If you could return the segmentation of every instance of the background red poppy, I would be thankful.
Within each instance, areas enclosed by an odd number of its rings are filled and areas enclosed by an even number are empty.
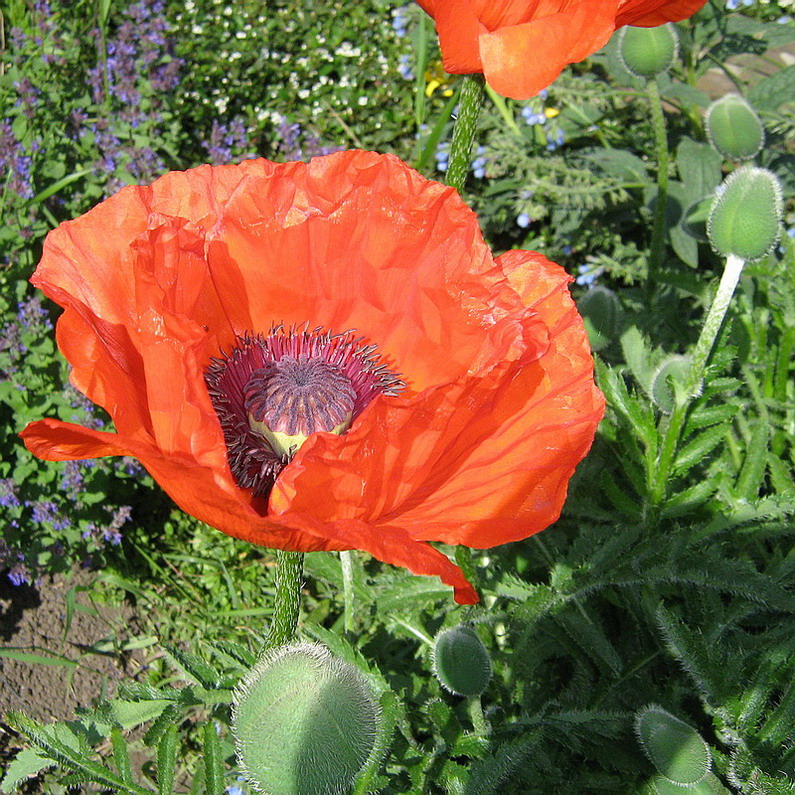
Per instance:
[[[476,218],[452,189],[427,180],[394,157],[350,150],[302,163],[276,164],[263,160],[170,173],[149,186],[126,188],[83,216],[51,232],[33,282],[65,309],[57,328],[58,345],[72,365],[72,383],[111,415],[118,433],[106,433],[49,418],[30,424],[22,434],[27,447],[40,458],[62,460],[126,454],[136,456],[181,508],[230,535],[269,547],[305,551],[361,548],[384,561],[438,576],[455,587],[458,601],[473,602],[478,598],[459,570],[429,540],[486,548],[532,535],[558,518],[572,472],[589,448],[605,404],[593,381],[593,368],[583,324],[568,293],[568,275],[535,252],[512,251],[494,260],[481,238]],[[343,436],[313,433],[280,475],[267,501],[237,487],[228,467],[223,435],[202,376],[210,361],[245,332],[266,332],[274,322],[358,330],[404,378],[408,388],[396,396],[377,396]]]
[[[706,0],[418,0],[421,7],[434,18],[439,36],[445,70],[454,74],[483,73],[489,85],[500,94],[515,99],[526,99],[536,95],[555,80],[565,66],[582,60],[605,45],[617,28],[625,25],[654,26],[687,18],[703,6]]]

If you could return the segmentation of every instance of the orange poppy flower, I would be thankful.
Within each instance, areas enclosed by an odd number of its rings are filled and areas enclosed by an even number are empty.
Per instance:
[[[231,536],[272,548],[301,551],[358,549],[421,574],[435,574],[454,587],[459,603],[474,603],[478,596],[456,566],[428,541],[484,548],[527,537],[557,520],[572,472],[589,448],[603,411],[583,324],[570,297],[566,272],[535,252],[511,251],[494,260],[481,238],[476,217],[452,189],[427,180],[394,157],[349,150],[301,163],[277,164],[262,160],[169,173],[148,187],[127,187],[83,216],[50,232],[33,283],[64,308],[56,330],[59,347],[72,365],[71,382],[112,416],[117,433],[102,432],[51,418],[31,423],[22,433],[26,446],[39,457],[55,461],[127,454],[137,458],[182,509]]]
[[[704,5],[707,0],[418,0],[421,7],[434,18],[439,36],[445,70],[453,74],[483,73],[488,84],[500,94],[515,99],[526,99],[536,95],[555,80],[566,65],[580,61],[606,44],[617,27],[628,25],[651,27],[688,18]]]

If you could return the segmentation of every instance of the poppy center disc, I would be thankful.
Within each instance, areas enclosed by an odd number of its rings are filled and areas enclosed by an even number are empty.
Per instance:
[[[365,345],[349,331],[342,334],[274,326],[268,335],[244,334],[230,351],[213,360],[205,372],[205,382],[224,435],[230,469],[237,484],[258,496],[266,496],[279,473],[311,434],[316,432],[345,433],[365,407],[379,395],[395,395],[404,385],[400,377],[385,364],[374,345]]]

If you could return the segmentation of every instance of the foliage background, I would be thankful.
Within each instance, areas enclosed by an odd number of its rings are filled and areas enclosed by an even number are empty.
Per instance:
[[[331,554],[307,556],[302,635],[323,642],[364,671],[382,701],[382,747],[356,783],[356,791],[477,793],[670,792],[673,787],[633,731],[637,712],[653,702],[694,728],[709,746],[713,766],[695,792],[795,793],[795,600],[793,593],[795,265],[795,65],[728,72],[728,61],[789,46],[795,34],[787,3],[713,2],[680,27],[680,57],[659,82],[671,155],[663,262],[651,273],[648,264],[658,174],[647,86],[623,69],[614,42],[586,63],[567,70],[544,97],[521,103],[486,99],[466,194],[493,249],[535,248],[563,264],[578,281],[573,290],[589,327],[609,410],[589,459],[577,471],[562,521],[541,536],[487,552],[457,552],[484,596],[477,608],[458,608],[439,584],[354,555],[348,572]],[[175,511],[133,460],[57,465],[31,459],[17,441],[20,428],[46,414],[103,427],[108,419],[67,385],[68,369],[53,347],[54,310],[26,285],[47,231],[128,183],[145,183],[167,170],[261,155],[285,161],[352,146],[395,152],[430,176],[443,179],[458,81],[442,73],[432,28],[417,7],[376,0],[357,3],[260,0],[136,0],[6,0],[3,9],[0,274],[0,448],[0,567],[15,584],[84,564],[96,570],[98,599],[132,599],[164,646],[143,681],[126,683],[118,697],[89,706],[77,720],[44,728],[20,716],[4,716],[5,725],[34,742],[6,774],[4,792],[40,770],[40,791],[61,792],[70,783],[90,781],[114,791],[163,791],[171,773],[194,792],[240,791],[228,729],[230,688],[252,661],[266,628],[273,588],[271,555],[228,538]],[[737,166],[711,149],[703,131],[709,70],[717,70],[759,113],[768,139],[756,162],[776,172],[785,190],[785,235],[769,258],[747,267],[716,355],[671,461],[661,459],[679,364],[694,342],[723,264],[705,243],[687,233],[687,211]],[[448,694],[432,674],[431,641],[440,629],[471,621],[492,659],[494,678],[480,700]],[[126,732],[139,725],[137,747],[154,761],[133,773],[128,767]]]

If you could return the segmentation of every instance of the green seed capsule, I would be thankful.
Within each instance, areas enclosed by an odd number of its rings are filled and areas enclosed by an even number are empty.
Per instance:
[[[729,176],[720,187],[711,209],[707,225],[708,237],[713,250],[726,257],[731,255],[750,261],[761,259],[772,251],[779,239],[783,212],[782,191],[777,178],[771,171],[749,166],[743,166]]]
[[[622,310],[620,302],[616,294],[610,289],[596,285],[581,295],[577,301],[577,306],[583,318],[592,349],[597,352],[607,347],[618,334]]]
[[[348,790],[359,772],[363,769],[374,746],[380,711],[367,681],[355,667],[331,655],[328,650],[318,644],[297,644],[275,649],[265,654],[240,682],[233,695],[232,725],[240,770],[255,791],[269,795],[337,795]]]
[[[745,99],[736,95],[727,95],[711,104],[705,115],[705,122],[708,139],[713,148],[726,158],[734,160],[744,160],[752,158],[760,151],[764,143],[764,129],[758,116]]]
[[[675,27],[669,23],[658,27],[623,27],[619,32],[619,52],[621,60],[628,71],[635,76],[650,79],[668,70],[676,59],[678,52],[678,39]]]
[[[667,414],[671,413],[676,403],[676,391],[674,384],[684,384],[686,378],[690,368],[691,362],[690,357],[674,354],[665,359],[657,369],[652,378],[651,387],[651,396],[654,403],[661,411]]]
[[[705,779],[710,771],[712,762],[709,747],[694,729],[659,706],[651,705],[637,712],[635,724],[637,735],[644,751],[659,773],[670,782],[681,787],[692,787]]]
[[[491,662],[488,652],[472,627],[463,624],[442,631],[436,636],[433,655],[434,663],[434,673],[445,688],[456,695],[471,697],[479,696],[484,692],[491,678],[492,672]]]

